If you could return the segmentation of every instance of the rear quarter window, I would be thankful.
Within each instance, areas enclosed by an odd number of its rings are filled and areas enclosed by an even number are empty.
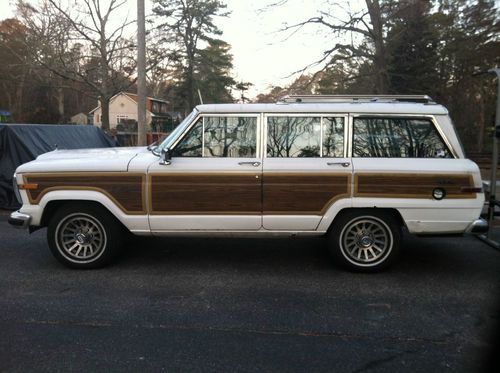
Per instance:
[[[426,118],[395,118],[373,117],[364,117],[360,118],[354,118],[353,125],[353,146],[352,157],[379,157],[402,158],[452,158],[451,153],[436,129],[432,121]]]

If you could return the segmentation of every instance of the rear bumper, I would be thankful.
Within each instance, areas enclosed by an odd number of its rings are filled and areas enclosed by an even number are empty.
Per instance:
[[[466,229],[466,233],[473,234],[480,234],[487,233],[487,232],[489,228],[488,221],[484,219],[480,218],[481,219],[477,219],[470,224]]]
[[[13,226],[19,229],[24,229],[28,228],[31,220],[31,216],[23,213],[21,213],[18,211],[11,213],[11,214],[8,220],[8,223]]]

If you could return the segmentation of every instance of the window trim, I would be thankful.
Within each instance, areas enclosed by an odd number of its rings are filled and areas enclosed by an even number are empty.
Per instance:
[[[451,159],[457,159],[458,157],[456,153],[451,144],[444,133],[441,129],[436,120],[435,116],[431,115],[411,114],[370,114],[366,113],[360,114],[354,114],[352,113],[349,115],[350,119],[350,123],[349,127],[350,131],[349,140],[350,145],[349,148],[349,158],[353,158],[352,152],[353,148],[354,138],[354,119],[359,118],[379,118],[402,119],[419,119],[428,120],[434,128],[439,137],[443,144],[448,150],[452,157]],[[429,158],[416,157],[411,159],[441,159],[439,158]],[[409,159],[411,158],[400,158],[390,157],[390,159]],[[376,157],[354,157],[357,158],[378,158]]]
[[[293,159],[298,157],[268,157],[267,152],[268,128],[268,117],[303,117],[320,118],[320,157],[305,157],[311,159],[325,158],[326,159],[338,159],[347,158],[349,114],[347,113],[298,113],[281,113],[264,112],[262,122],[263,133],[262,144],[263,158],[278,159]],[[343,118],[344,120],[343,157],[323,157],[323,117]]]
[[[201,117],[202,121],[202,157],[189,157],[192,158],[215,158],[213,157],[206,157],[204,153],[204,149],[205,141],[204,137],[205,129],[205,117],[252,117],[256,118],[256,153],[254,158],[248,157],[254,159],[262,159],[261,152],[260,140],[261,134],[261,113],[199,113],[191,122],[186,128],[175,140],[172,144],[170,149],[174,151],[178,144],[191,130]],[[218,158],[226,158],[230,159],[245,158],[243,157],[215,157]]]

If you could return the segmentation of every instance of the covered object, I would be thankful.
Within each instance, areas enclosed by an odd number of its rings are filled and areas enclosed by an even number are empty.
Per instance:
[[[87,125],[47,125],[25,124],[0,124],[0,208],[7,209],[17,209],[19,205],[13,193],[12,181],[14,172],[19,165],[34,160],[38,155],[57,149],[73,149],[113,147],[117,145],[115,140],[108,136],[99,128]]]

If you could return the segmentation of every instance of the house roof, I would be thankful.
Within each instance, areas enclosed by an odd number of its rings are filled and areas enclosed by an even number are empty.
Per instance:
[[[110,102],[114,100],[117,96],[123,95],[137,103],[138,101],[138,95],[133,93],[127,92],[123,92],[123,91],[114,95],[110,100]],[[168,104],[169,102],[165,100],[151,97],[146,97],[146,99],[150,101],[154,101]],[[98,106],[93,109],[88,113],[91,114],[101,107],[100,102],[99,102]]]
[[[137,102],[138,100],[138,95],[133,93],[125,92],[121,92],[133,99],[133,100]],[[160,102],[169,104],[169,101],[157,98],[151,97],[146,97],[147,99],[148,100]]]

